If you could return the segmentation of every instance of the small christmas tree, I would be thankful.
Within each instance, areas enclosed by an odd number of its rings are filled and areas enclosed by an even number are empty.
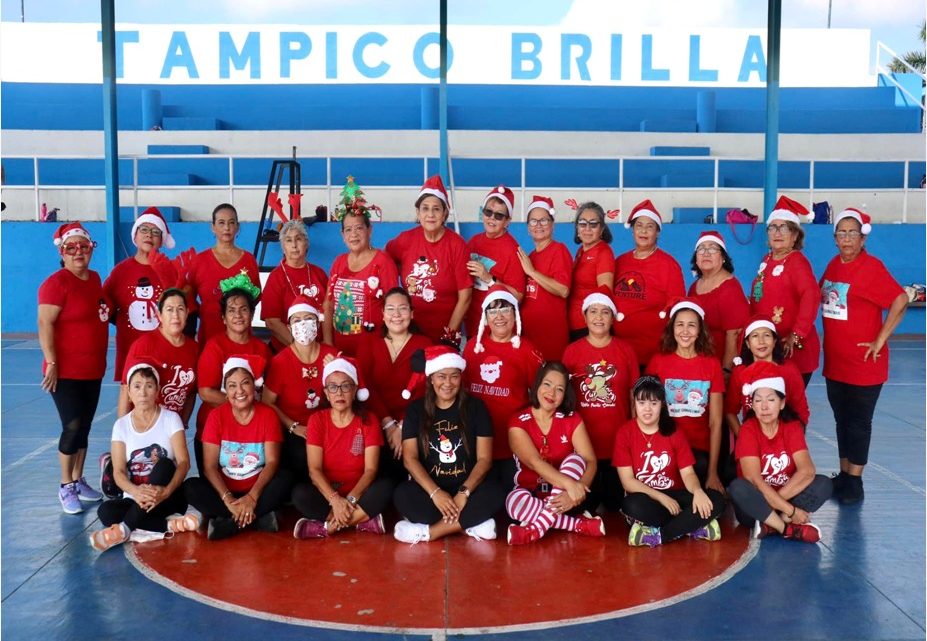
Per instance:
[[[339,333],[344,334],[350,333],[356,311],[353,297],[351,293],[351,286],[349,282],[343,289],[336,302],[333,318],[334,327]]]
[[[349,175],[344,186],[339,195],[340,199],[334,213],[334,219],[340,221],[347,215],[363,216],[370,219],[373,214],[379,220],[381,217],[381,211],[379,207],[375,205],[368,205],[364,193],[358,185],[354,182],[354,177]]]

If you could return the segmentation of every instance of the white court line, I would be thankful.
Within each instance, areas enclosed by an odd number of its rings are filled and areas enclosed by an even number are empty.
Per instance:
[[[58,444],[59,438],[53,438],[26,455],[7,466],[3,466],[3,471],[9,471],[40,455]],[[116,412],[116,407],[106,412],[95,417],[92,423],[94,425]]]

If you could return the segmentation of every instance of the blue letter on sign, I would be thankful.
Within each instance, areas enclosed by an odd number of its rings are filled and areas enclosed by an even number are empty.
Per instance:
[[[189,78],[194,79],[200,78],[199,77],[195,63],[185,32],[175,31],[172,35],[164,61],[160,77],[163,78],[170,78],[174,67],[185,67],[187,71]]]
[[[425,34],[419,38],[415,45],[413,53],[413,60],[416,67],[419,72],[423,77],[435,79],[440,77],[440,68],[431,68],[426,66],[424,62],[424,52],[426,47],[430,45],[439,45],[440,41],[440,35],[436,32],[431,32]],[[447,63],[448,71],[451,67],[453,58],[453,49],[449,40],[447,46]]]
[[[291,63],[293,60],[304,59],[308,57],[311,51],[312,46],[311,41],[307,34],[303,32],[280,32],[280,72],[281,78],[291,78]]]
[[[370,66],[366,64],[363,58],[364,50],[368,45],[373,44],[383,46],[388,40],[384,35],[378,32],[369,32],[362,35],[356,42],[353,53],[353,57],[355,68],[364,76],[368,78],[378,78],[386,74],[390,67],[388,63],[382,62],[375,66]]]
[[[326,79],[337,79],[337,32],[326,32]]]
[[[700,69],[700,35],[690,35],[689,70],[689,79],[691,82],[698,81],[717,82],[718,78],[718,70]]]
[[[611,34],[611,62],[610,79],[616,81],[621,81],[622,52],[622,34]]]
[[[511,44],[511,79],[516,80],[529,80],[538,78],[542,70],[542,64],[538,57],[542,47],[542,41],[536,33],[513,33]],[[531,45],[531,49],[527,51],[523,48],[526,44]],[[530,63],[530,68],[525,69],[525,63]]]
[[[669,80],[669,69],[653,69],[653,36],[646,32],[641,38],[641,80]]]
[[[761,38],[757,35],[752,35],[748,37],[738,78],[738,82],[748,82],[751,73],[756,71],[760,82],[766,82],[766,63]]]
[[[580,34],[561,34],[561,80],[568,80],[571,78],[570,67],[570,59],[573,46],[578,46],[582,49],[576,59],[577,68],[581,80],[589,81],[591,79],[588,69],[588,61],[591,54],[591,41],[588,36]]]
[[[116,74],[117,79],[124,77],[124,68],[123,45],[126,43],[139,43],[139,31],[115,31],[115,37]],[[102,42],[102,32],[97,31],[97,42]]]
[[[250,62],[250,79],[260,79],[260,33],[250,31],[240,52],[236,48],[229,32],[221,31],[219,35],[219,53],[220,79],[226,79],[230,78],[230,62],[238,70],[243,70]]]

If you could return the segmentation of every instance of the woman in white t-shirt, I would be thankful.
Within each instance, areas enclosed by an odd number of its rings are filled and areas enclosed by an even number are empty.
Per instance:
[[[90,535],[90,545],[101,552],[128,540],[133,529],[140,529],[157,532],[194,530],[199,527],[200,517],[194,510],[180,517],[187,505],[182,492],[177,492],[190,467],[182,420],[177,413],[161,408],[158,403],[159,381],[156,367],[146,361],[128,365],[127,380],[128,394],[134,409],[116,421],[113,428],[111,448],[112,481],[122,496],[105,501],[98,509],[98,516],[104,528]]]

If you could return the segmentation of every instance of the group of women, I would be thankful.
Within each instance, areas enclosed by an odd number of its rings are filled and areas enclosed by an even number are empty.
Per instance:
[[[277,531],[276,510],[290,501],[302,515],[293,533],[298,538],[330,537],[345,528],[384,534],[383,514],[392,501],[402,518],[393,531],[398,540],[414,543],[463,532],[480,540],[496,538],[495,516],[504,507],[511,519],[506,538],[513,544],[531,543],[555,528],[602,537],[604,522],[596,513],[621,510],[631,525],[629,544],[654,545],[687,536],[716,541],[727,494],[740,522],[755,526],[757,536],[775,533],[800,541],[817,541],[818,533],[807,516],[833,493],[845,504],[862,500],[872,416],[888,366],[887,342],[904,312],[906,297],[886,268],[864,250],[871,227],[868,214],[850,208],[834,217],[837,253],[818,282],[802,252],[803,205],[782,197],[767,218],[768,252],[745,296],[720,232],[706,231],[696,241],[690,264],[697,278],[685,295],[682,268],[658,246],[663,219],[650,200],[631,210],[626,225],[635,247],[616,258],[604,209],[595,203],[579,204],[573,219],[576,256],[553,238],[555,210],[550,198],[534,196],[526,211],[534,250],[526,254],[509,233],[515,195],[505,186],[495,188],[483,200],[484,231],[467,242],[445,225],[451,207],[440,177],[429,178],[416,201],[417,225],[388,242],[384,252],[371,245],[371,221],[363,201],[341,207],[337,215],[348,252],[337,258],[328,274],[308,261],[309,237],[300,220],[280,229],[281,262],[261,292],[254,257],[235,245],[238,218],[226,203],[212,213],[215,247],[167,261],[159,249],[174,246],[165,219],[149,208],[133,225],[134,255],[117,265],[105,283],[88,267],[95,245],[79,222],[62,225],[55,235],[63,268],[44,282],[38,294],[44,385],[53,397],[62,420],[60,502],[68,514],[103,496],[86,483],[83,461],[105,366],[107,323],[116,324],[117,378],[122,386],[111,452],[101,457],[101,490],[109,499],[98,510],[106,527],[90,536],[96,549],[107,549],[131,538],[133,531],[180,532],[206,527],[209,539],[222,539],[249,527]],[[813,323],[823,305],[824,375],[837,426],[840,472],[832,479],[817,475],[803,438],[810,417],[804,391],[822,349]],[[194,455],[199,476],[184,480],[190,467],[184,436],[198,394]],[[259,296],[270,346],[250,334]]]

